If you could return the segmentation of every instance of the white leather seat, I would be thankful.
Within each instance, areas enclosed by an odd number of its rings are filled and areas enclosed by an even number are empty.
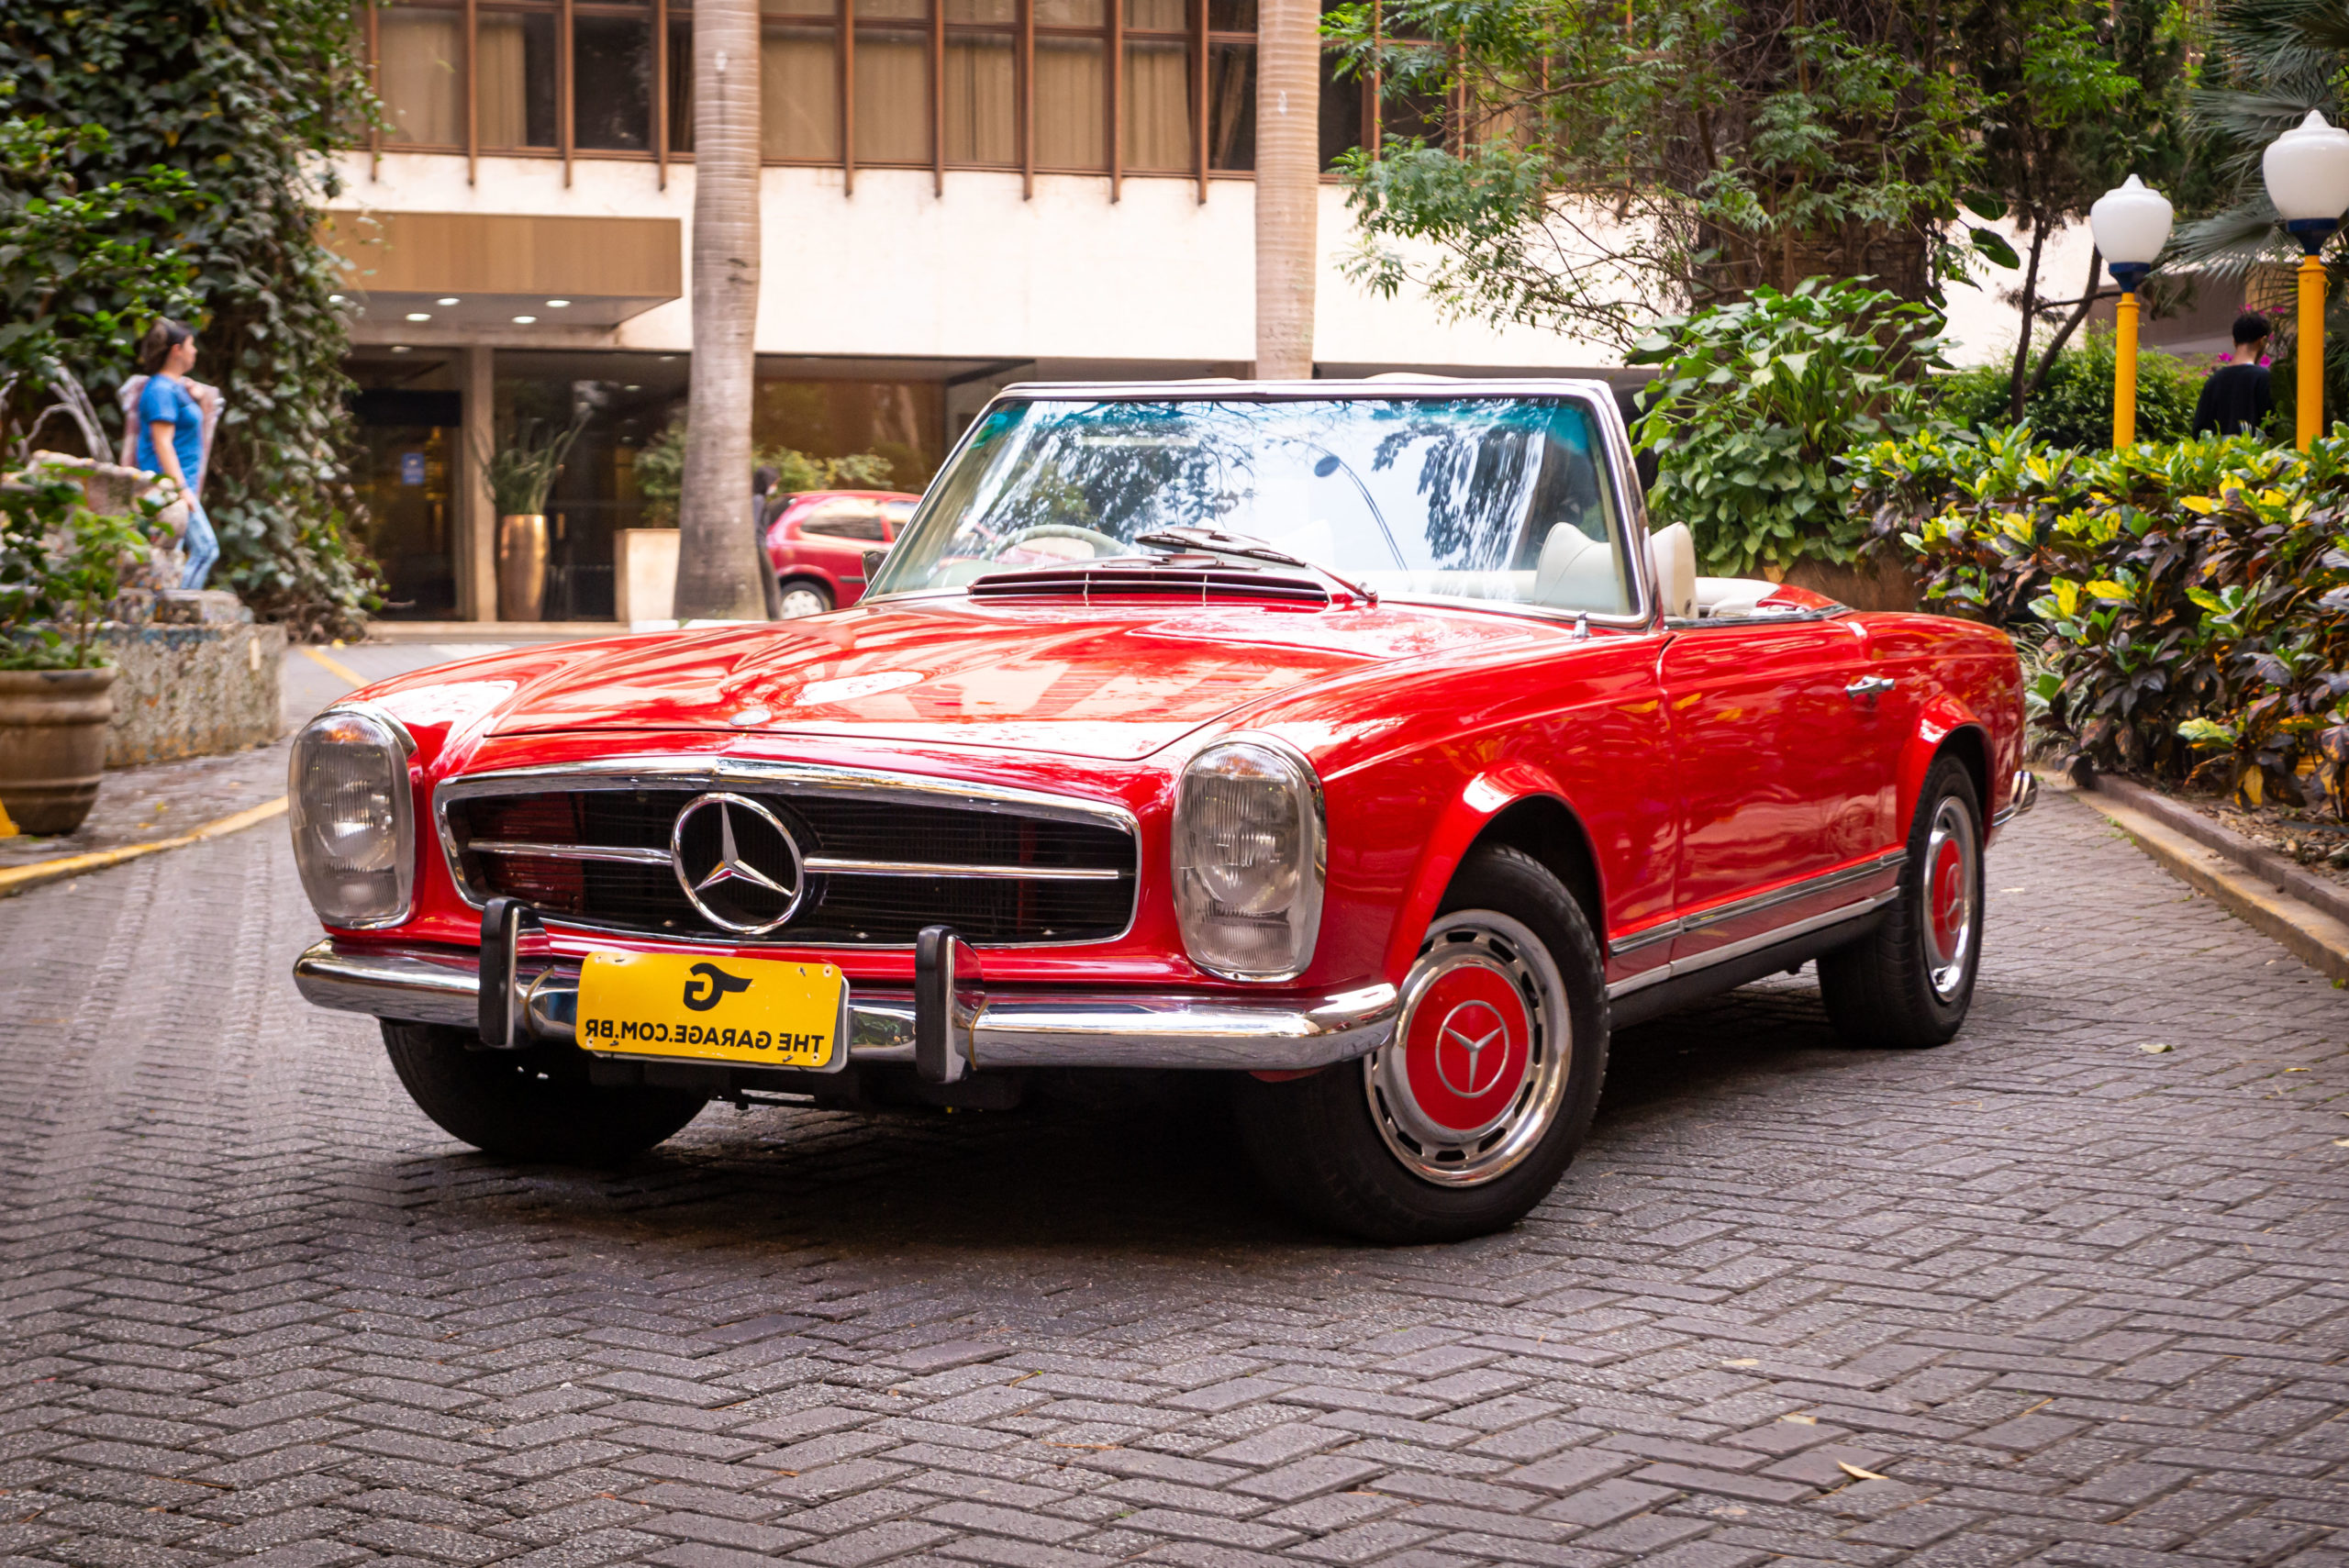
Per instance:
[[[1547,607],[1608,613],[1622,610],[1622,590],[1612,549],[1604,541],[1591,539],[1572,526],[1561,523],[1552,528],[1544,541],[1533,577],[1531,602]]]
[[[1666,617],[1690,620],[1696,617],[1697,570],[1693,537],[1686,525],[1675,524],[1651,533],[1649,540],[1651,577]]]

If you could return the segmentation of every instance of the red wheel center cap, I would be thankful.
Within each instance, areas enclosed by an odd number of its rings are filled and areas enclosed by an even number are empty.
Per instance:
[[[1963,931],[1965,912],[1965,858],[1955,845],[1945,845],[1934,869],[1934,889],[1932,912],[1937,946],[1946,954]]]
[[[1429,986],[1415,1006],[1405,1043],[1405,1071],[1410,1094],[1423,1116],[1436,1126],[1466,1136],[1495,1124],[1513,1102],[1526,1077],[1531,1053],[1531,1024],[1524,999],[1504,975],[1477,962],[1451,969]]]

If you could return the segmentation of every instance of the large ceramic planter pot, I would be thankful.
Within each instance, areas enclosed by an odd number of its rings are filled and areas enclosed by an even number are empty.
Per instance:
[[[498,520],[497,618],[507,621],[536,621],[542,618],[545,573],[548,552],[548,518],[542,514],[503,515]]]
[[[61,835],[81,826],[95,801],[103,772],[117,671],[108,669],[0,673],[0,801],[20,832]]]

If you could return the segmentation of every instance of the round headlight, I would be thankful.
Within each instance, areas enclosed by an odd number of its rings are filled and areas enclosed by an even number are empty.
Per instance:
[[[406,765],[411,746],[396,724],[374,713],[352,708],[330,710],[312,721],[295,740],[289,765],[289,813],[296,865],[306,891],[321,919],[331,926],[362,927],[397,923],[409,912],[415,861],[412,799]]]
[[[1230,978],[1261,980],[1291,979],[1308,964],[1317,933],[1324,874],[1323,813],[1319,782],[1306,760],[1286,747],[1262,740],[1231,740],[1210,746],[1190,760],[1178,785],[1174,828],[1174,896],[1187,951],[1201,967]]]

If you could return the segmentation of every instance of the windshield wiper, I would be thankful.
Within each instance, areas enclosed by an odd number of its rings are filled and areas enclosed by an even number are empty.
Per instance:
[[[1176,552],[1196,551],[1236,561],[1302,568],[1347,591],[1370,606],[1378,603],[1376,592],[1319,563],[1281,550],[1259,537],[1199,527],[1175,527],[1137,536],[1135,543]]]

